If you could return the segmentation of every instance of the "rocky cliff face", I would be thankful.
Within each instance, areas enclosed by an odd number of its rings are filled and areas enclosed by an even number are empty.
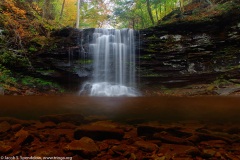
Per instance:
[[[196,20],[179,19],[172,23],[160,24],[154,27],[138,31],[136,34],[137,43],[136,44],[136,50],[138,65],[138,75],[141,83],[146,84],[154,82],[158,84],[170,86],[182,85],[200,82],[210,82],[220,77],[228,79],[234,79],[239,78],[240,58],[240,19],[239,15],[240,11],[240,7],[233,7],[232,9],[224,13],[209,17]],[[73,86],[90,78],[92,73],[92,59],[88,54],[88,45],[91,41],[94,29],[78,30],[71,28],[66,28],[51,34],[55,39],[56,47],[50,50],[46,50],[37,57],[39,63],[44,63],[45,68],[55,69],[53,73],[46,75],[51,77],[60,78],[65,82],[70,82]],[[37,63],[36,67],[40,65]]]
[[[210,81],[220,76],[224,76],[230,78],[236,78],[238,72],[240,61],[240,19],[239,17],[240,9],[236,8],[223,15],[217,16],[207,20],[193,21],[179,21],[171,24],[161,25],[143,30],[140,31],[140,41],[139,54],[140,52],[139,62],[141,67],[140,72],[141,77],[154,77],[158,82],[163,83],[184,82],[188,83],[195,82]]]

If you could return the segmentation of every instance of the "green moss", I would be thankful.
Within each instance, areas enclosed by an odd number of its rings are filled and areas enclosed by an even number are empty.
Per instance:
[[[146,55],[140,56],[140,59],[149,60],[153,59],[152,58],[152,56],[153,55],[150,54]]]
[[[48,40],[49,39],[44,36],[36,36],[38,37],[34,37],[33,40],[32,38],[30,42],[37,45],[41,47],[43,47],[47,44]]]
[[[157,53],[157,51],[153,49],[149,48],[145,50],[146,52],[151,53]]]
[[[23,85],[32,86],[30,87],[36,86],[40,87],[47,86],[52,86],[56,85],[54,84],[53,83],[39,78],[35,78],[30,76],[25,76],[27,77],[23,77],[21,80],[21,82]]]
[[[14,85],[18,84],[16,82],[16,80],[13,76],[12,72],[2,65],[0,63],[0,84]]]
[[[27,58],[24,56],[22,56],[22,52],[24,51],[18,50],[14,51],[0,50],[0,64],[3,64],[4,66],[13,67],[21,67],[25,68],[29,66],[29,62]]]
[[[151,35],[153,36],[146,38],[149,40],[158,40],[159,38],[155,36],[157,35]]]
[[[56,72],[54,71],[56,70],[48,70],[42,69],[38,69],[37,72],[42,74],[43,75],[51,75]]]
[[[141,74],[140,72],[141,76],[146,77],[158,77],[161,75],[157,73],[156,73],[152,70],[151,69],[141,68],[141,72],[140,70]]]
[[[81,59],[77,61],[77,63],[82,64],[92,64],[93,62],[93,60],[91,59]]]
[[[45,80],[40,78],[35,78],[30,76],[26,76],[19,79],[19,80],[21,84],[26,86],[31,87],[43,88],[47,89],[47,90],[52,88],[57,89],[61,92],[64,92],[64,89],[63,89],[57,84],[53,82]]]
[[[222,77],[221,75],[220,77],[215,80],[212,84],[217,87],[221,85],[228,85],[232,83]]]
[[[28,49],[28,51],[33,52],[39,51],[38,50],[35,46],[31,45]]]
[[[235,4],[232,2],[225,2],[227,3],[219,4],[218,4],[214,7],[212,8],[216,11],[227,12],[228,11],[235,7]]]

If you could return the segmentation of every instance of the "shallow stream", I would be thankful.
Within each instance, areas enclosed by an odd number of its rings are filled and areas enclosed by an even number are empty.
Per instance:
[[[233,121],[240,122],[240,97],[222,97],[218,96],[200,97],[115,97],[90,97],[68,96],[0,96],[0,117],[14,117],[22,119],[37,119],[41,116],[45,115],[54,114],[79,113],[85,116],[103,116],[112,120],[116,120],[125,121],[129,119],[140,119],[143,121],[155,120],[162,121],[197,120],[204,121],[219,121],[224,122]]]

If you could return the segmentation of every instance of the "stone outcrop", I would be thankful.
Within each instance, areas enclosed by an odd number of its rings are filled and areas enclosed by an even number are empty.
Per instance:
[[[197,19],[193,10],[186,10],[192,6],[187,6],[182,18],[177,15],[180,13],[175,11],[164,18],[157,26],[141,30],[136,32],[136,40],[137,69],[137,73],[142,84],[156,83],[162,85],[170,86],[190,84],[200,82],[200,83],[213,81],[217,78],[222,77],[226,79],[235,79],[240,77],[238,71],[240,59],[239,55],[240,31],[240,20],[239,16],[240,10],[238,6],[232,8],[221,13],[207,13],[212,10],[214,10],[203,4],[199,6],[207,8],[204,12],[210,15]],[[39,73],[46,76],[68,84],[68,86],[76,88],[79,84],[84,82],[92,76],[92,58],[88,51],[88,44],[91,42],[94,29],[79,30],[72,28],[66,28],[52,33],[54,47],[46,49],[36,57],[35,68],[41,66],[44,71]],[[166,22],[171,20],[175,18],[175,22]],[[195,19],[191,20],[190,18],[195,16]],[[50,73],[45,70],[52,70]],[[228,2],[225,6],[228,7]]]
[[[165,24],[142,30],[140,32],[139,62],[141,67],[140,72],[141,77],[145,77],[157,81],[162,84],[204,82],[213,80],[217,77],[224,76],[228,78],[237,76],[238,72],[236,69],[239,68],[239,62],[240,58],[239,55],[240,23],[240,19],[238,15],[240,12],[240,8],[235,8],[224,14],[213,17],[210,19],[204,19],[196,21],[179,20],[174,23]]]

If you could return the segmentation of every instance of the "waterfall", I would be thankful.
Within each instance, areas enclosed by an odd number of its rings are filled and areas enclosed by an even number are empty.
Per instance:
[[[89,90],[89,95],[94,96],[136,96],[140,94],[134,88],[136,87],[136,77],[135,70],[136,66],[135,61],[135,49],[134,30],[130,29],[124,29],[120,30],[114,29],[95,29],[93,36],[93,41],[89,45],[89,53],[93,58],[93,78],[91,83],[84,84],[81,93],[87,89]]]

